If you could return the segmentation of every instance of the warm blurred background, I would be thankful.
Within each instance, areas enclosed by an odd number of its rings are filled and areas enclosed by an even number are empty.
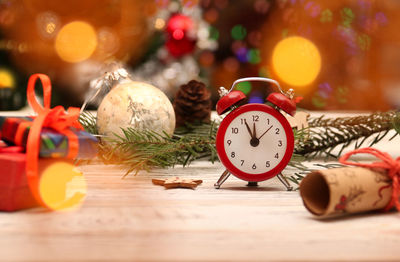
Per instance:
[[[264,76],[274,78],[281,82],[284,88],[292,87],[303,99],[300,104],[302,108],[317,110],[383,110],[400,108],[400,36],[398,29],[400,22],[400,0],[341,0],[333,1],[311,0],[179,0],[68,0],[0,0],[0,110],[15,110],[26,106],[25,90],[28,76],[33,73],[46,73],[52,78],[54,89],[52,102],[56,104],[81,106],[89,87],[90,81],[102,75],[111,62],[122,62],[134,78],[152,83],[172,98],[178,87],[192,79],[199,79],[205,82],[214,94],[214,102],[218,99],[216,93],[219,86],[229,87],[235,79],[248,76]],[[238,87],[248,95],[250,102],[262,102],[268,91],[262,86],[243,83]]]

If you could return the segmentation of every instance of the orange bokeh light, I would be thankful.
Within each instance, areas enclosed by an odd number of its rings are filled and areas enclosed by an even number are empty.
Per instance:
[[[55,42],[55,49],[59,57],[66,62],[75,63],[83,61],[89,58],[93,54],[96,49],[97,45],[97,38],[95,29],[89,24],[85,22],[79,21],[74,21],[63,26],[58,33]]]
[[[86,181],[82,173],[75,168],[72,161],[51,159],[42,166],[41,165],[39,190],[40,196],[45,205],[51,209],[58,211],[75,209],[80,206],[85,198],[87,191],[87,186]]]
[[[305,38],[297,36],[289,37],[282,40],[275,46],[272,56],[272,66],[279,79],[288,84],[299,89],[309,85],[317,78],[321,69],[321,57],[318,48],[309,40]]]

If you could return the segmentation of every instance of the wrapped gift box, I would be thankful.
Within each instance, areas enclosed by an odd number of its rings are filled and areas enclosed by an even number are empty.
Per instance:
[[[40,157],[50,157],[54,158],[67,156],[68,152],[68,138],[65,136],[50,128],[44,127],[41,132]],[[97,145],[98,141],[96,137],[84,131],[76,129],[72,127],[69,129],[77,135],[79,142],[79,149],[77,158],[93,158],[97,153]],[[8,142],[15,143],[15,137],[18,127],[22,124],[33,121],[33,118],[29,117],[6,117],[0,116],[0,131],[2,139]],[[21,146],[26,146],[29,132],[29,127],[26,127],[23,134]]]
[[[33,207],[38,205],[33,196],[30,190],[27,180],[25,168],[26,168],[26,154],[21,152],[15,152],[12,147],[8,149],[1,148],[0,157],[0,167],[1,165],[0,174],[0,211],[14,211]]]

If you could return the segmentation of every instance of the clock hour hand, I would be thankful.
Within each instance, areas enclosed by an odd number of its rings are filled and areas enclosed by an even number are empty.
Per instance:
[[[244,122],[249,133],[252,138],[253,138],[253,135],[249,126],[247,123],[246,119]]]
[[[272,124],[258,139],[261,139],[273,126]]]

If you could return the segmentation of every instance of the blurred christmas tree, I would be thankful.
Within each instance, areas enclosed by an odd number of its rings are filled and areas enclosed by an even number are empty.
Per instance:
[[[202,18],[202,13],[196,2],[188,1],[106,0],[102,1],[88,0],[75,0],[59,2],[40,0],[24,1],[0,0],[0,53],[7,57],[1,60],[6,72],[13,77],[13,84],[23,92],[9,92],[3,96],[1,109],[14,109],[24,105],[25,99],[23,95],[26,83],[26,75],[39,72],[49,74],[55,86],[55,98],[53,104],[59,104],[80,106],[89,87],[89,82],[104,73],[109,63],[116,62],[126,64],[135,80],[142,80],[152,83],[172,97],[179,86],[203,73],[197,59],[216,47],[215,41],[209,39],[209,26]],[[21,104],[16,101],[5,104],[5,101],[21,100]],[[12,86],[3,90],[11,90]],[[6,84],[11,81],[4,80]]]
[[[40,72],[50,74],[59,97],[52,100],[56,104],[80,106],[91,81],[102,75],[110,62],[120,62],[126,65],[134,79],[149,82],[163,90],[171,99],[180,85],[197,78],[210,86],[215,100],[218,86],[228,87],[237,78],[248,76],[265,76],[277,79],[285,89],[294,88],[297,94],[305,97],[299,106],[311,109],[351,109],[384,110],[400,106],[399,76],[396,65],[400,62],[400,36],[397,32],[399,1],[351,0],[328,1],[318,0],[248,0],[244,1],[222,0],[73,0],[60,2],[41,0],[22,1],[12,0],[0,0],[0,35],[1,69],[13,75],[18,96],[21,104],[11,102],[14,98],[6,100],[15,107],[21,106],[25,100],[23,92],[28,74]],[[244,82],[238,88],[247,94],[250,102],[263,102],[270,89]]]
[[[400,36],[396,33],[399,22],[398,12],[400,8],[400,2],[395,0],[382,1],[366,0],[342,0],[338,1],[306,0],[260,0],[238,1],[217,0],[213,1],[203,1],[205,19],[210,22],[218,36],[219,49],[216,53],[216,63],[212,81],[215,86],[229,86],[235,78],[252,75],[269,76],[281,82],[284,88],[294,88],[297,94],[304,97],[299,106],[311,109],[326,110],[326,109],[381,110],[400,106],[399,74],[395,72],[400,59]],[[240,88],[250,97],[250,101],[259,102],[264,101],[266,89],[244,82]]]

